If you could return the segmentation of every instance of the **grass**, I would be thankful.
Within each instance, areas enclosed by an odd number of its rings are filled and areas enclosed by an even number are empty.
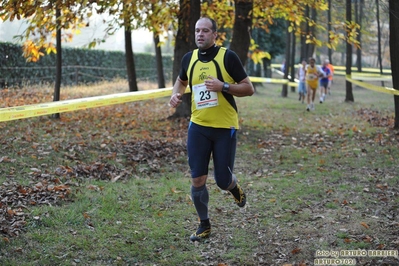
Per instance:
[[[19,236],[12,237],[5,235],[0,243],[0,265],[307,265],[312,265],[317,250],[332,251],[366,249],[398,250],[398,221],[396,216],[398,205],[398,137],[390,127],[374,125],[366,120],[370,113],[379,121],[392,119],[394,110],[392,96],[354,87],[355,103],[344,103],[345,93],[343,80],[337,79],[330,96],[324,104],[316,104],[316,112],[305,112],[305,106],[298,102],[296,93],[290,92],[288,98],[281,98],[279,86],[272,85],[258,86],[258,92],[252,97],[237,99],[242,128],[239,134],[235,172],[248,197],[247,208],[238,209],[229,194],[220,190],[211,177],[208,183],[210,198],[210,215],[213,228],[211,238],[203,243],[192,243],[187,239],[197,226],[197,218],[190,197],[190,178],[184,147],[187,121],[166,119],[174,112],[166,106],[167,98],[62,114],[59,121],[44,117],[13,121],[0,124],[2,132],[1,143],[4,154],[0,163],[0,181],[32,186],[44,180],[56,180],[70,187],[71,192],[64,200],[46,204],[28,205],[24,207],[27,222]],[[63,96],[71,98],[98,95],[127,89],[126,84],[116,82],[81,88],[68,88]],[[395,265],[399,262],[395,257],[355,257],[358,265]],[[3,200],[7,191],[4,185],[1,191]]]

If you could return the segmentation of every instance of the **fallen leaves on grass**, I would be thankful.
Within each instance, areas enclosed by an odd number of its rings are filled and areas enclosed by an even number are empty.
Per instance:
[[[142,141],[120,142],[115,145],[116,152],[123,154],[128,162],[138,165],[134,168],[119,168],[114,165],[100,161],[91,163],[78,162],[77,166],[59,166],[55,169],[54,173],[44,172],[34,167],[30,168],[30,178],[37,181],[29,186],[23,186],[15,182],[4,182],[0,189],[1,202],[0,225],[0,230],[3,235],[10,236],[14,236],[19,235],[23,227],[26,223],[25,220],[28,214],[23,211],[29,206],[43,204],[53,205],[57,203],[61,200],[65,200],[71,192],[70,188],[68,184],[62,184],[58,177],[65,177],[70,180],[77,180],[90,178],[93,179],[115,182],[119,180],[131,178],[137,172],[155,173],[167,165],[173,165],[178,161],[180,157],[185,156],[186,148],[184,143],[180,141],[154,140],[148,139]],[[6,163],[10,162],[9,157],[2,157],[1,162]],[[92,185],[87,189],[99,190],[103,188]],[[174,193],[180,193],[180,191],[175,190]]]
[[[393,127],[394,125],[394,117],[384,116],[382,116],[380,112],[375,110],[365,108],[361,108],[361,109],[357,111],[357,114],[361,116],[364,119],[369,122],[374,126],[379,127]]]
[[[145,141],[137,141],[127,142],[120,146],[120,148],[125,155],[126,153],[127,160],[132,162],[139,163],[146,163],[152,171],[158,171],[162,165],[170,164],[169,165],[176,163],[181,157],[186,156],[186,144],[179,140],[175,141],[165,140],[147,140]]]
[[[69,185],[61,184],[56,179],[52,181],[46,180],[42,180],[36,183],[33,183],[29,186],[23,186],[15,182],[4,182],[0,187],[0,232],[5,236],[11,236],[9,237],[17,236],[21,233],[26,223],[26,218],[29,214],[25,211],[31,206],[42,204],[53,205],[58,203],[59,201],[67,199],[70,192]]]

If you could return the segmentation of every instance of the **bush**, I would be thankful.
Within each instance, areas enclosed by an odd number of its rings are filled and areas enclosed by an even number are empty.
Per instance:
[[[117,78],[127,78],[125,61],[125,53],[121,51],[114,51],[96,50],[72,48],[63,48],[62,53],[63,62],[62,75],[62,85],[66,85],[97,82],[105,80],[111,80]],[[6,43],[0,42],[0,85],[5,86],[22,86],[22,84],[36,84],[53,82],[55,79],[56,71],[55,66],[56,58],[56,54],[45,55],[37,62],[27,62],[22,53],[22,46],[10,43]],[[156,60],[154,54],[144,53],[134,54],[136,74],[139,80],[157,81],[156,68]],[[163,57],[163,63],[164,69],[172,69],[172,55],[167,55]],[[170,81],[172,76],[171,70],[164,73],[166,81]]]

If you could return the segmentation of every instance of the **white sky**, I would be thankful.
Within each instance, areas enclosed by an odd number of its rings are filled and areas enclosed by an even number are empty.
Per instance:
[[[81,29],[81,33],[74,36],[72,43],[63,43],[64,46],[79,48],[82,48],[86,45],[94,38],[101,38],[103,37],[106,26],[103,22],[103,18],[99,16],[92,16],[89,27]],[[12,22],[7,21],[5,22],[0,21],[0,42],[10,42],[15,43],[16,41],[13,37],[18,34],[22,34],[25,28],[24,23],[20,21],[15,20]],[[133,48],[134,52],[143,52],[145,47],[149,45],[153,45],[152,34],[146,30],[137,30],[132,33]],[[96,45],[95,49],[112,50],[120,50],[124,51],[124,30],[119,30],[113,35],[108,37],[105,43],[101,43],[100,45]]]

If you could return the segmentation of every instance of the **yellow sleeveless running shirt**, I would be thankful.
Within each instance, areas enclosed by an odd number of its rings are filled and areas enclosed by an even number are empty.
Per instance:
[[[198,58],[198,49],[194,50],[187,70],[187,74],[192,93],[191,100],[191,109],[192,113],[191,117],[191,121],[199,125],[216,128],[239,128],[238,119],[238,114],[234,107],[228,102],[222,92],[215,92],[211,93],[205,90],[204,83],[208,76],[216,77],[220,80],[231,84],[236,82],[227,72],[224,65],[224,57],[226,52],[226,48],[220,47],[219,51],[214,59],[208,62],[201,62]],[[218,71],[222,75],[218,77]]]
[[[308,64],[306,71],[306,81],[312,89],[317,89],[318,85],[318,70],[316,66],[313,67],[313,68],[309,65]]]

